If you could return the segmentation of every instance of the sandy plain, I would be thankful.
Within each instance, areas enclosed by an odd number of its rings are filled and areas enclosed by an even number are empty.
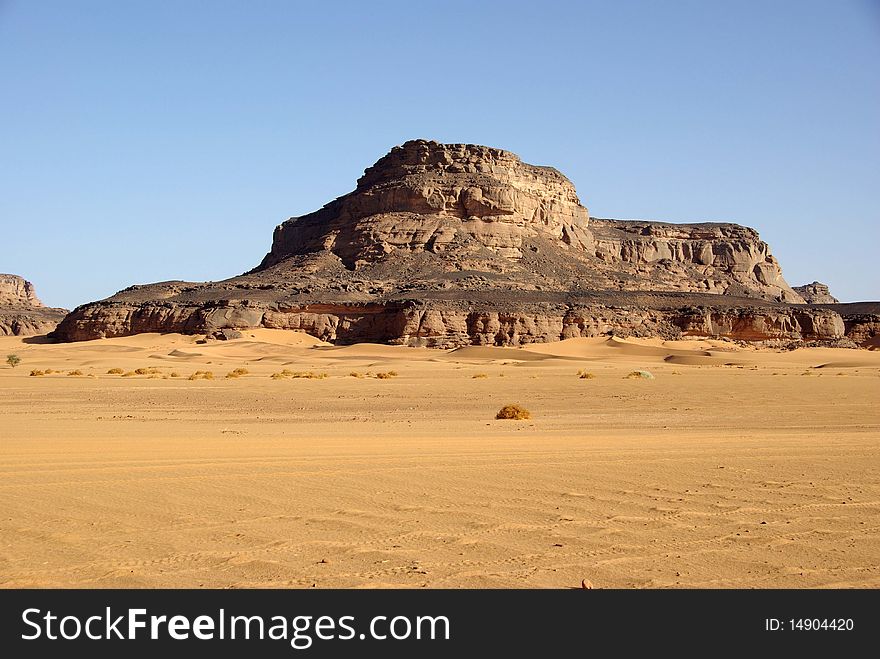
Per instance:
[[[830,349],[760,350],[722,341],[583,339],[513,349],[470,347],[451,352],[375,345],[330,347],[304,334],[259,329],[236,341],[195,344],[196,337],[156,334],[71,344],[47,344],[38,339],[0,338],[0,356],[16,352],[23,363],[0,370],[0,587],[578,587],[585,578],[598,587],[879,587],[880,578],[880,351]],[[528,421],[495,420],[497,409],[515,401],[533,412]],[[326,378],[270,377],[284,369],[328,374]],[[626,378],[635,369],[648,369],[655,379]],[[147,375],[107,374],[115,370],[154,369]],[[188,380],[198,370],[213,372],[214,380]],[[238,367],[249,372],[236,378],[223,377]],[[32,369],[60,371],[31,377]]]

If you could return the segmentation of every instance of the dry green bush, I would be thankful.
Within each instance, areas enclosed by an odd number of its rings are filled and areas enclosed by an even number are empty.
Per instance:
[[[578,375],[579,379],[595,379],[596,375],[590,372],[583,369],[578,371],[577,375]]]
[[[531,413],[525,408],[517,404],[509,404],[501,408],[496,415],[495,419],[514,420],[523,420],[531,418]]]
[[[120,368],[112,368],[107,371],[107,374],[116,375],[120,375],[124,373],[124,369]]]
[[[137,375],[152,375],[159,374],[160,370],[155,367],[149,367],[145,368],[138,368],[133,372]]]
[[[80,376],[84,375],[82,371],[78,369],[74,370],[72,370],[67,373],[68,376]]]
[[[189,376],[188,380],[198,380],[202,379],[207,380],[212,380],[214,376],[212,371],[197,371]]]
[[[626,377],[626,379],[655,379],[653,374],[648,371],[644,370],[637,370],[629,373]]]
[[[29,375],[32,376],[41,376],[45,375],[45,371],[41,370],[32,370]]]
[[[374,376],[378,379],[390,379],[396,377],[397,373],[393,371],[387,372],[377,372]]]
[[[6,360],[10,367],[15,368],[21,362],[21,358],[16,354],[8,354]]]

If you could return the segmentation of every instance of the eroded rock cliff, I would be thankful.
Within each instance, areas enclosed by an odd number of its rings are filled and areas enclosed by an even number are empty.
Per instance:
[[[36,296],[34,286],[28,281],[17,275],[5,274],[0,274],[0,335],[28,336],[33,335],[45,334],[53,330],[66,314],[68,310],[45,307]]]
[[[152,331],[207,332],[260,326],[302,330],[326,340],[338,342],[371,341],[445,347],[468,344],[513,345],[611,333],[645,336],[721,335],[750,340],[837,341],[846,335],[845,319],[834,310],[805,307],[803,298],[786,284],[779,265],[755,230],[734,224],[681,224],[590,218],[569,180],[555,169],[525,164],[513,153],[487,147],[416,140],[395,148],[366,171],[352,192],[307,215],[289,219],[275,229],[271,250],[256,269],[228,280],[206,284],[174,282],[131,287],[105,300],[79,307],[63,321],[54,335],[63,340],[79,340]]]

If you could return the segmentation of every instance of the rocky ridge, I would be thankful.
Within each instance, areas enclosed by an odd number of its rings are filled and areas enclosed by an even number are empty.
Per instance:
[[[365,341],[444,347],[472,344],[510,345],[612,333],[641,336],[717,335],[752,341],[847,341],[847,325],[840,309],[811,307],[785,281],[778,263],[753,229],[733,224],[680,224],[591,218],[568,180],[555,169],[526,164],[512,153],[488,147],[414,140],[394,149],[365,171],[354,190],[310,214],[288,220],[275,229],[271,250],[254,270],[224,281],[207,283],[169,282],[128,288],[107,299],[78,307],[61,324],[53,336],[71,341],[155,331],[199,333],[254,327],[296,329],[338,343]]]
[[[56,325],[67,315],[67,310],[45,307],[37,297],[33,284],[19,276],[8,274],[0,274],[0,335],[13,336],[25,336],[45,334],[55,329]]]

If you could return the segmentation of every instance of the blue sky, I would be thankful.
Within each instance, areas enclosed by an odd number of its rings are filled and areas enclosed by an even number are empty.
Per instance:
[[[880,6],[876,0],[776,1],[439,2],[99,1],[0,0],[0,214],[5,244],[0,269],[32,279],[46,304],[70,307],[109,295],[130,284],[173,279],[206,280],[230,277],[256,265],[270,246],[273,227],[291,215],[304,214],[353,189],[357,176],[392,146],[419,136],[449,142],[474,142],[512,150],[529,163],[554,165],[571,179],[592,216],[680,221],[732,221],[755,227],[772,247],[791,285],[820,279],[842,300],[880,299],[880,267]]]

